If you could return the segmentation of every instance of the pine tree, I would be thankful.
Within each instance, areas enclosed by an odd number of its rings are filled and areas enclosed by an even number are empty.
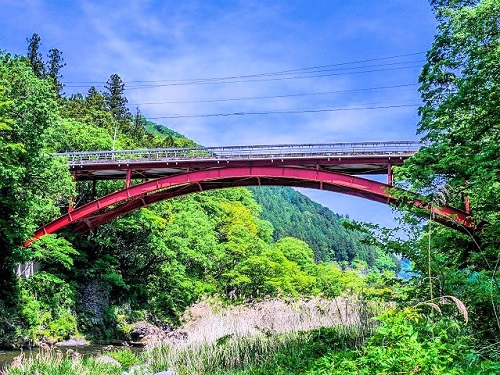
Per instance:
[[[60,69],[66,65],[62,56],[62,52],[57,49],[50,49],[48,55],[49,60],[47,66],[47,76],[53,81],[53,85],[57,93],[59,96],[63,86],[61,82],[62,75],[60,73]]]
[[[86,106],[90,109],[95,110],[104,111],[108,109],[108,106],[104,97],[101,93],[99,93],[95,87],[96,86],[91,86],[89,89],[85,98]]]
[[[139,108],[138,106],[136,109],[136,114],[134,117],[134,123],[131,134],[132,138],[133,138],[138,141],[142,141],[145,134],[146,134],[145,129],[143,123],[143,118]]]
[[[40,36],[36,33],[34,33],[31,38],[27,38],[28,46],[28,50],[27,57],[29,58],[31,66],[35,74],[39,78],[43,78],[46,72],[44,63],[42,59],[42,55],[39,50],[41,44],[41,40]]]
[[[108,104],[109,108],[112,113],[115,120],[120,128],[125,131],[129,130],[130,126],[131,114],[129,110],[126,105],[128,102],[127,98],[124,95],[125,90],[125,86],[118,74],[112,74],[106,83],[105,88],[108,91],[105,95],[106,103]]]
[[[85,104],[86,110],[88,114],[88,120],[93,124],[99,127],[109,129],[107,130],[112,131],[114,124],[113,126],[114,119],[110,112],[109,106],[105,97],[92,85],[89,89],[85,98]]]

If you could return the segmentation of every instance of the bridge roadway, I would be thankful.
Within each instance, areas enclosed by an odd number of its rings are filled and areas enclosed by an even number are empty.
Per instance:
[[[387,174],[391,183],[391,166],[400,165],[424,144],[416,141],[390,141],[386,142],[337,143],[320,144],[237,146],[213,147],[199,147],[180,149],[171,148],[163,149],[129,150],[57,153],[53,155],[66,157],[75,180],[100,180],[121,179],[126,180],[129,187],[131,179],[152,179],[189,171],[225,167],[254,167],[283,166],[315,169],[353,175]]]

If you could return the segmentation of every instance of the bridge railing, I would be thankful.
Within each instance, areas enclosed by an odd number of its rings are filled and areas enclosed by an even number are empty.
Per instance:
[[[270,145],[205,147],[181,148],[167,148],[132,150],[98,151],[84,152],[69,152],[52,154],[55,156],[67,157],[70,164],[78,164],[120,161],[157,160],[197,160],[204,159],[208,160],[253,159],[263,158],[267,159],[274,158],[296,158],[312,156],[328,157],[333,156],[374,155],[408,155],[414,153],[425,144],[418,141],[391,141],[387,142],[367,142],[311,144],[292,144]]]

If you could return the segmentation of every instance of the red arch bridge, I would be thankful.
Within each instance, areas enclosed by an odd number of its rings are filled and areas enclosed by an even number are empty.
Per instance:
[[[33,240],[70,226],[73,232],[82,233],[127,213],[150,204],[178,196],[215,189],[242,186],[267,186],[276,185],[319,189],[351,195],[386,204],[398,204],[397,198],[391,194],[392,182],[392,167],[401,164],[422,146],[421,142],[405,141],[385,142],[338,143],[322,144],[203,147],[180,149],[158,149],[60,153],[53,156],[66,158],[75,181],[124,180],[123,189],[78,207],[70,207],[67,213],[38,229],[27,245]],[[413,204],[428,211],[432,210],[434,220],[450,227],[470,233],[474,228],[468,212],[448,206],[430,207],[419,201],[418,196],[414,195]],[[387,175],[387,183],[378,182],[365,177],[372,175]]]

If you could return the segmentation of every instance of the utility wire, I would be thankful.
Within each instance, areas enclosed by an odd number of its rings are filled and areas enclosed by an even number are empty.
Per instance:
[[[197,81],[180,83],[160,84],[156,84],[136,86],[126,88],[126,90],[148,89],[149,88],[165,87],[182,86],[193,85],[197,86],[202,85],[225,84],[237,83],[260,82],[277,81],[292,80],[296,79],[313,78],[317,78],[333,76],[361,74],[377,72],[399,70],[419,67],[422,65],[411,65],[407,66],[399,67],[387,69],[377,69],[361,71],[332,73],[316,75],[306,76],[281,77],[277,78],[248,79],[243,80],[221,81]]]
[[[226,113],[202,114],[186,114],[151,117],[147,116],[147,120],[168,119],[191,118],[220,117],[236,116],[257,115],[284,114],[297,114],[314,113],[329,112],[354,111],[384,109],[388,109],[410,107],[418,107],[418,104],[403,104],[401,105],[375,106],[361,107],[330,108],[316,109],[291,110],[275,111],[238,112]]]
[[[223,80],[231,79],[248,78],[265,76],[280,75],[294,73],[299,73],[306,72],[310,70],[322,69],[347,65],[364,63],[368,62],[388,60],[402,57],[406,57],[420,55],[425,54],[425,52],[418,52],[416,53],[406,54],[387,57],[347,62],[304,68],[303,68],[280,71],[273,72],[261,73],[249,75],[243,75],[222,77],[202,78],[193,79],[173,80],[161,80],[139,81],[129,81],[124,83],[145,83],[168,82],[191,81]],[[401,64],[405,62],[396,62],[394,63],[383,64],[385,65]],[[423,60],[419,60],[416,62],[423,62]],[[370,65],[365,67],[371,67]],[[331,69],[325,69],[328,70],[333,70]]]
[[[125,84],[136,83],[157,83],[162,82],[185,83],[189,83],[215,81],[246,78],[265,77],[277,75],[301,73],[306,74],[310,74],[315,72],[309,72],[307,71],[357,64],[376,61],[381,61],[424,54],[426,52],[417,52],[415,53],[405,54],[386,57],[377,58],[340,63],[297,69],[286,70],[273,72],[262,73],[250,75],[242,75],[223,77],[202,78],[194,79],[173,80],[129,81],[124,81]],[[88,87],[86,86],[80,86],[75,84],[95,84],[101,87],[105,84],[101,81],[73,81],[71,82],[67,82],[67,87]],[[395,62],[380,65],[378,66],[387,65],[392,65],[406,63],[411,63],[409,62]],[[364,67],[362,66],[358,67],[343,68],[346,69],[359,69]]]
[[[207,100],[198,99],[194,100],[169,101],[155,102],[133,103],[128,104],[131,106],[154,105],[167,104],[198,103],[230,102],[231,101],[256,100],[282,98],[293,97],[316,96],[332,94],[347,93],[363,92],[381,90],[399,88],[414,87],[419,85],[415,83],[407,84],[389,86],[383,86],[366,88],[346,90],[340,90],[310,93],[288,94],[268,96],[259,96],[235,98],[226,98]]]
[[[425,60],[416,60],[414,61],[404,61],[372,65],[367,65],[329,69],[322,69],[318,70],[317,68],[309,71],[303,70],[299,70],[284,72],[264,73],[248,75],[223,77],[207,78],[197,79],[169,80],[145,81],[141,83],[146,83],[155,84],[160,82],[183,83],[194,83],[215,82],[232,80],[237,79],[258,78],[265,77],[284,76],[292,74],[310,74],[335,71],[336,72],[343,72],[341,71],[369,68],[374,68],[392,66],[406,64],[421,63]],[[140,85],[134,87],[150,86],[149,85]]]
[[[300,76],[269,78],[254,79],[232,80],[222,80],[214,81],[210,80],[196,81],[180,82],[160,84],[151,84],[125,87],[125,90],[130,90],[145,89],[163,87],[169,87],[193,85],[197,86],[202,85],[225,84],[255,82],[278,81],[311,78],[317,78],[334,76],[349,75],[361,74],[387,71],[391,71],[421,67],[420,63],[419,65],[411,65],[399,67],[376,69],[360,71],[340,72],[325,74]],[[88,86],[72,85],[65,85],[65,87],[76,88],[85,88]],[[98,85],[98,87],[102,87],[105,85]]]

